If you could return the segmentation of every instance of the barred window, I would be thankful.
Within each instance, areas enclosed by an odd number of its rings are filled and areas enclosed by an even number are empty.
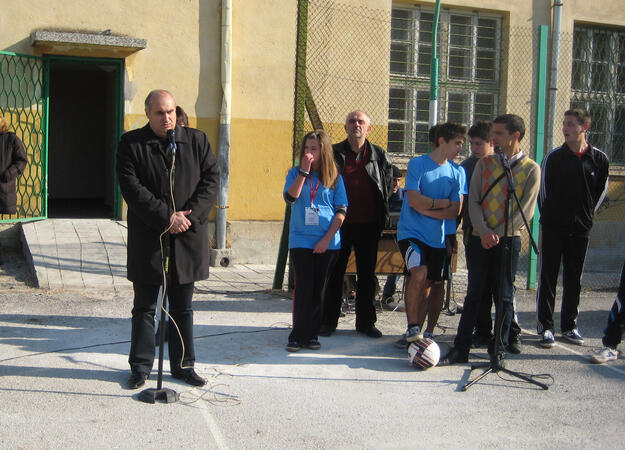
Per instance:
[[[476,120],[491,120],[497,114],[501,52],[501,18],[486,14],[442,11],[439,17],[438,35],[439,77],[439,122],[453,121],[469,126]],[[398,8],[392,9],[389,108],[388,151],[409,154],[427,152],[428,144],[430,82],[433,25],[434,15],[433,10],[425,8]]]
[[[576,24],[574,29],[573,46],[573,54],[570,108],[583,108],[591,114],[592,122],[587,138],[591,144],[606,152],[612,163],[625,164],[625,143],[624,139],[625,121],[625,29],[618,29]]]

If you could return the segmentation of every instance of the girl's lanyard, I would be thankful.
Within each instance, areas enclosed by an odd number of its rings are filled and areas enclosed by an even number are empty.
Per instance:
[[[314,200],[320,185],[320,180],[317,180],[316,186],[313,190],[312,177],[309,178],[310,189],[310,193],[311,203],[309,207],[305,207],[305,225],[315,226],[319,225],[319,209],[314,206]]]
[[[318,179],[315,187],[313,190],[312,181],[312,177],[309,177],[310,190],[311,204],[311,208],[314,208],[314,200],[315,198],[320,185],[320,180]]]

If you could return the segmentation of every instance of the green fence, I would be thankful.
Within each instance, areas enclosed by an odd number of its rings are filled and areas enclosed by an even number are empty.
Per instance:
[[[16,181],[18,199],[17,204],[17,213],[13,215],[0,215],[0,222],[11,222],[46,217],[46,162],[47,96],[45,92],[47,88],[43,58],[0,52],[0,111],[9,123],[9,130],[15,132],[24,144],[28,158],[28,163],[23,174]]]
[[[504,17],[484,12],[445,9],[441,14],[438,30],[439,82],[439,122],[453,121],[469,125],[480,119],[491,120],[500,113],[516,113],[525,119],[527,131],[521,143],[522,150],[540,162],[543,154],[535,152],[545,141],[545,135],[553,134],[553,146],[562,143],[561,124],[563,112],[571,107],[583,106],[594,116],[588,139],[607,153],[613,164],[625,164],[625,71],[625,39],[623,31],[576,26],[574,35],[560,35],[560,69],[554,128],[546,129],[548,111],[544,111],[546,80],[538,76],[546,71],[547,53],[546,38],[551,39],[546,28],[508,28]],[[345,138],[343,123],[346,114],[355,109],[365,109],[372,117],[373,127],[369,137],[371,141],[386,148],[397,165],[404,169],[411,158],[427,150],[430,61],[434,10],[432,6],[399,5],[391,9],[381,10],[353,6],[326,0],[300,0],[300,9],[297,48],[294,145],[308,131],[322,126],[336,142]],[[583,284],[587,288],[612,288],[618,285],[625,245],[612,237],[625,234],[625,178],[611,172],[611,188],[607,199],[597,216],[588,254]],[[525,233],[517,285],[531,285],[536,273],[536,265],[529,252],[529,239]],[[459,283],[465,280],[463,248],[459,252]],[[461,159],[469,154],[468,144]]]

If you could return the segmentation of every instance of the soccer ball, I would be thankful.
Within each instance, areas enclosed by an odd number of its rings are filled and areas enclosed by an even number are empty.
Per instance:
[[[412,366],[424,370],[436,366],[440,358],[440,349],[438,345],[434,340],[427,338],[420,338],[410,344],[408,348],[409,361]]]

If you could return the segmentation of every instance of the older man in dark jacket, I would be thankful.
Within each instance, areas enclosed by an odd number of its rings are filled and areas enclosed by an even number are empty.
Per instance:
[[[134,294],[131,345],[129,360],[131,372],[127,387],[134,389],[143,385],[151,370],[154,359],[154,317],[159,288],[165,283],[170,306],[169,353],[172,376],[201,387],[206,382],[193,369],[195,360],[192,329],[193,323],[192,298],[195,281],[207,278],[209,274],[209,250],[208,215],[216,198],[219,174],[216,161],[205,134],[199,130],[176,126],[175,100],[168,91],[158,90],[150,93],[146,99],[145,108],[149,123],[142,128],[128,132],[122,136],[117,155],[117,173],[122,192],[128,206],[128,279],[133,282]],[[166,238],[170,241],[169,280],[163,277],[161,245]],[[170,150],[167,133],[173,129],[176,146],[175,160]],[[170,176],[173,176],[173,203],[170,199]],[[172,175],[172,160],[175,162]]]
[[[346,119],[345,129],[348,137],[343,141],[333,145],[334,157],[340,173],[343,177],[348,198],[349,207],[345,221],[341,229],[341,248],[336,265],[328,284],[324,301],[322,325],[319,335],[328,337],[335,331],[339,319],[342,297],[342,284],[352,246],[355,252],[357,276],[356,309],[356,330],[372,338],[379,338],[383,334],[374,326],[377,319],[374,302],[376,278],[375,271],[376,266],[378,241],[389,220],[388,200],[392,191],[392,172],[390,159],[382,148],[369,142],[366,138],[371,129],[371,119],[366,112],[358,110],[349,113]]]

